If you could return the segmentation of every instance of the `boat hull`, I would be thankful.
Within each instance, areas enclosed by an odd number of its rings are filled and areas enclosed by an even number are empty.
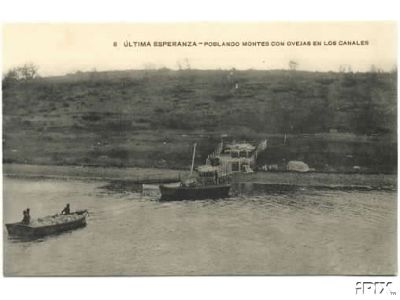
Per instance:
[[[163,201],[184,200],[192,200],[209,199],[213,199],[224,198],[229,197],[230,185],[219,185],[209,186],[187,187],[171,187],[160,185],[161,199],[159,199]]]
[[[59,233],[79,228],[86,226],[86,219],[87,213],[82,213],[77,215],[75,219],[71,221],[63,223],[39,226],[34,226],[27,224],[23,224],[22,222],[6,224],[7,231],[10,236],[27,237],[35,238]]]

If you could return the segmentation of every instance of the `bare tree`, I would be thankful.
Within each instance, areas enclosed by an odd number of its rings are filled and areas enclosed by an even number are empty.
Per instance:
[[[297,69],[298,63],[295,61],[291,60],[290,62],[289,60],[289,68],[291,71],[295,71]]]
[[[10,69],[3,77],[3,80],[18,80],[19,78],[19,76],[16,68],[14,68]]]
[[[188,58],[185,58],[184,60],[185,68],[188,70],[192,69],[191,68],[190,62]]]
[[[38,66],[32,63],[28,63],[26,64],[25,64],[21,67],[18,68],[20,73],[21,79],[26,80],[31,80],[38,77]]]
[[[11,68],[3,77],[2,84],[3,82],[3,87],[7,87],[11,84],[22,81],[27,81],[32,80],[39,77],[38,68],[39,70],[38,66],[37,66],[32,63],[27,63],[22,66]]]
[[[352,73],[353,72],[352,67],[351,65],[347,65],[347,71],[348,73]]]
[[[7,88],[8,87],[19,80],[18,77],[18,73],[16,69],[17,68],[12,68],[14,69],[10,69],[3,77],[2,82],[3,89]]]

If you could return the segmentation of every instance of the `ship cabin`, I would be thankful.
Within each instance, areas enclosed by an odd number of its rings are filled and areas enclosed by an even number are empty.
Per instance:
[[[206,185],[225,184],[229,180],[226,176],[226,174],[221,174],[221,173],[218,167],[209,165],[204,165],[197,167],[197,174],[198,172],[197,182],[201,184],[202,185]]]
[[[222,171],[228,174],[237,172],[241,172],[250,173],[255,164],[256,154],[256,147],[252,144],[245,142],[237,143],[233,143],[221,145],[213,155],[209,156],[208,160],[208,164],[212,166],[217,166]]]
[[[256,148],[256,147],[248,143],[236,143],[234,144],[228,144],[224,147],[223,152],[223,154],[226,154],[232,158],[251,158]]]

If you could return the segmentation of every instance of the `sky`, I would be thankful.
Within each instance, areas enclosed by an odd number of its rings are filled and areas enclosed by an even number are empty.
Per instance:
[[[289,69],[289,61],[296,61],[298,70],[319,71],[339,71],[340,66],[351,67],[351,71],[369,71],[372,65],[384,71],[392,71],[396,65],[396,27],[394,22],[266,22],[262,23],[100,23],[11,23],[3,25],[3,73],[14,67],[32,62],[38,66],[40,75],[45,76],[61,75],[78,71],[88,71],[96,69],[97,71],[154,68],[164,67],[174,69],[189,67],[193,69]],[[154,42],[187,41],[198,43],[196,47],[154,47]],[[228,47],[208,46],[206,43],[238,42],[240,46]],[[153,46],[141,47],[123,47],[128,40],[132,46],[134,42],[148,42]],[[242,42],[264,42],[264,46],[253,47],[243,46]],[[363,43],[368,45],[339,45],[343,41]],[[284,43],[279,46],[272,46],[273,42]],[[313,46],[314,41],[320,42],[321,46]]]

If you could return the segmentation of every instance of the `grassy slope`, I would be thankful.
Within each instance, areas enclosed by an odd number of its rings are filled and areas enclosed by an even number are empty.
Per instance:
[[[198,163],[202,161],[219,140],[220,134],[229,134],[232,138],[258,140],[269,137],[269,150],[261,156],[259,163],[283,163],[288,160],[298,159],[321,171],[349,171],[355,165],[361,166],[363,170],[371,172],[395,172],[397,163],[396,118],[396,74],[347,74],[278,71],[237,71],[233,73],[221,70],[209,71],[186,70],[182,71],[157,70],[153,71],[125,71],[71,74],[66,76],[46,78],[3,86],[3,161],[38,164],[158,167],[187,168],[190,163],[191,145],[195,142],[199,143]],[[325,134],[331,129],[337,129],[339,133]],[[289,137],[283,146],[283,133]]]

